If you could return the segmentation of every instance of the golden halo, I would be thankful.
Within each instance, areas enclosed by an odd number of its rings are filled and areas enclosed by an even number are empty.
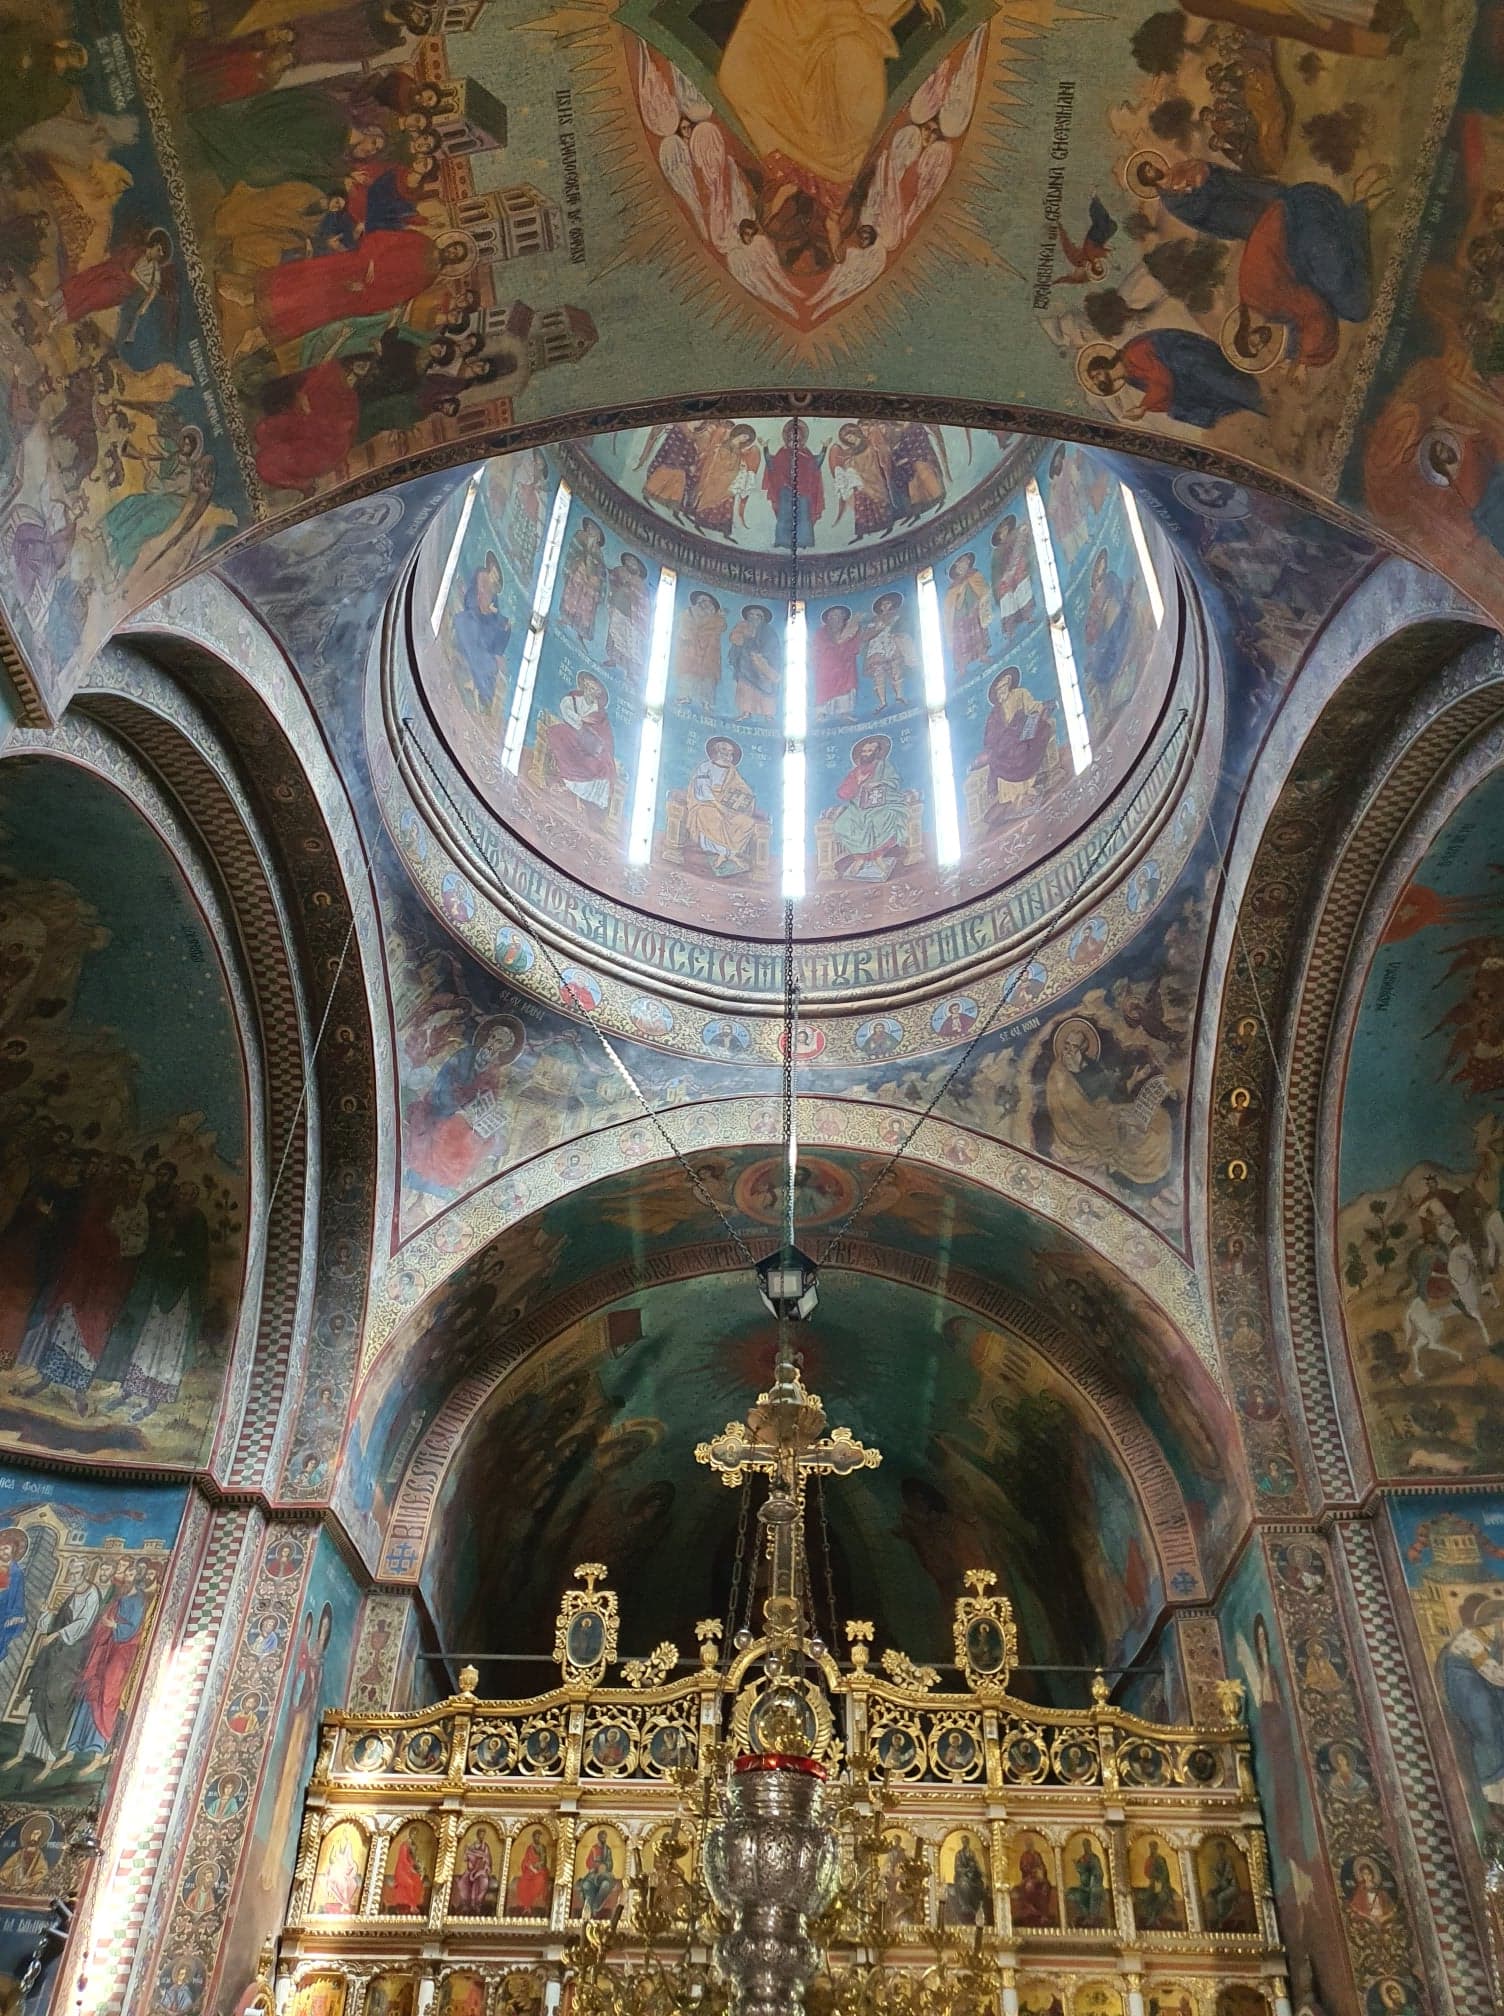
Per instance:
[[[1241,308],[1232,308],[1224,319],[1220,331],[1220,346],[1225,357],[1237,369],[1247,375],[1260,376],[1273,368],[1283,359],[1288,339],[1288,331],[1283,324],[1262,323],[1273,331],[1276,339],[1258,358],[1250,360],[1239,354],[1234,345],[1238,325],[1242,312]]]
[[[1161,192],[1157,186],[1144,186],[1141,180],[1142,169],[1150,163],[1156,164],[1161,171],[1168,171],[1169,164],[1166,157],[1156,149],[1145,148],[1137,150],[1128,157],[1122,168],[1122,179],[1130,194],[1144,201],[1158,200]]]
[[[1077,352],[1075,360],[1075,374],[1083,389],[1093,397],[1099,399],[1109,399],[1115,395],[1105,394],[1091,382],[1087,374],[1088,366],[1099,358],[1114,358],[1118,353],[1116,345],[1104,341],[1083,345]]]
[[[446,229],[436,234],[434,241],[436,249],[441,252],[454,243],[463,244],[466,249],[465,259],[443,270],[451,278],[472,270],[478,262],[478,248],[474,240],[468,232],[455,229]]]
[[[1093,1060],[1099,1059],[1101,1052],[1101,1036],[1094,1024],[1081,1016],[1068,1016],[1055,1031],[1052,1040],[1052,1052],[1058,1058],[1061,1054],[1063,1041],[1069,1031],[1078,1030],[1085,1032],[1088,1057]]]

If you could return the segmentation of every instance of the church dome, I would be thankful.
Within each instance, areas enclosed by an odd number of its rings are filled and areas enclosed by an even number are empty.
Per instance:
[[[1195,628],[1168,542],[1109,464],[1077,446],[901,419],[709,416],[495,457],[462,483],[431,525],[409,577],[405,625],[391,627],[385,723],[397,722],[397,767],[424,826],[439,829],[463,879],[504,898],[503,911],[619,973],[774,1008],[787,899],[808,969],[804,993],[859,1008],[865,995],[946,985],[977,959],[1002,959],[1123,872],[1182,795],[1199,736],[1202,684]],[[1085,920],[1098,954],[1119,934],[1100,917]],[[1148,885],[1169,884],[1167,860],[1148,863]]]

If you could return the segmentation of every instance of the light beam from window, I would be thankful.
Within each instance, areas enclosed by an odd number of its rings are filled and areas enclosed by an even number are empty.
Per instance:
[[[444,611],[458,565],[462,545],[484,474],[484,467],[476,469],[468,483],[456,527],[431,612],[431,633],[437,636],[441,626]]]
[[[561,481],[553,499],[540,566],[536,579],[527,635],[525,641],[502,750],[502,769],[514,775],[518,770],[530,714],[536,677],[571,499],[570,487]]]
[[[1030,523],[1043,586],[1051,644],[1075,773],[1079,775],[1092,763],[1092,750],[1074,651],[1066,620],[1052,537],[1044,502],[1037,480],[1030,478],[1026,494]]]
[[[1162,627],[1165,614],[1165,604],[1152,554],[1148,542],[1135,495],[1126,483],[1120,483],[1120,492],[1150,603],[1156,627]]]
[[[782,893],[785,901],[799,901],[806,893],[806,824],[807,768],[804,740],[807,730],[807,636],[806,611],[803,601],[790,601],[786,627],[784,709],[785,750],[783,759],[782,854]]]
[[[916,576],[924,689],[928,721],[928,734],[938,862],[943,867],[954,866],[962,857],[951,733],[946,707],[946,678],[938,594],[932,566],[924,566]]]
[[[677,574],[673,568],[661,568],[656,588],[653,622],[627,860],[634,866],[646,866],[650,859],[662,751],[663,709],[667,687],[672,643]]]

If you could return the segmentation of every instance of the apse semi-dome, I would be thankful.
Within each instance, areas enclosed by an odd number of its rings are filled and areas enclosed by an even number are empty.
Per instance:
[[[891,947],[884,971],[831,958],[857,988],[939,976],[1075,906],[1164,810],[1183,775],[1200,702],[1186,607],[1167,543],[1108,465],[1078,447],[900,418],[709,416],[494,458],[458,487],[422,543],[388,649],[386,721],[404,778],[431,825],[536,925],[626,968],[713,983],[710,963],[672,950],[661,929],[777,948],[791,899],[802,947],[930,937],[931,949],[908,961]],[[776,960],[744,957],[731,988],[746,997],[777,994]]]

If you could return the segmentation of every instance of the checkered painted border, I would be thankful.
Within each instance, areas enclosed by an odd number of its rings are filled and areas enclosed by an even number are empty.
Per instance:
[[[1480,1930],[1459,1891],[1457,1858],[1435,1755],[1427,1736],[1428,1712],[1419,1699],[1404,1652],[1404,1635],[1384,1572],[1376,1520],[1341,1521],[1334,1529],[1333,1544],[1346,1569],[1346,1590],[1358,1636],[1370,1663],[1377,1695],[1387,1706],[1384,1729],[1397,1786],[1393,1820],[1406,1833],[1428,1896],[1444,1905],[1420,1924],[1422,1938],[1434,1949],[1436,1978],[1444,1983],[1457,2016],[1468,2016],[1491,2007],[1494,1991]]]
[[[225,1931],[234,1921],[249,1873],[247,1850],[260,1787],[282,1762],[269,1751],[294,1655],[297,1625],[319,1535],[315,1523],[267,1522],[259,1512],[240,1513],[244,1542],[239,1602],[218,1661],[217,1685],[204,1696],[199,1770],[183,1779],[173,1820],[177,1852],[158,1882],[160,1937],[139,1954],[134,1986],[151,2008],[163,1982],[183,1963],[199,1986],[196,2007],[212,2006],[224,1957]],[[229,1776],[244,1781],[244,1801],[234,1813],[212,1812],[205,1803],[204,1792]],[[261,1648],[250,1627],[270,1612],[283,1619],[283,1642],[272,1655]],[[199,1871],[215,1872],[213,1909],[190,1908],[188,1894]],[[295,1552],[296,1572],[283,1574],[281,1556],[289,1543]],[[247,1694],[259,1696],[260,1706],[253,1726],[248,1726]],[[231,2001],[246,1983],[227,1983]]]

